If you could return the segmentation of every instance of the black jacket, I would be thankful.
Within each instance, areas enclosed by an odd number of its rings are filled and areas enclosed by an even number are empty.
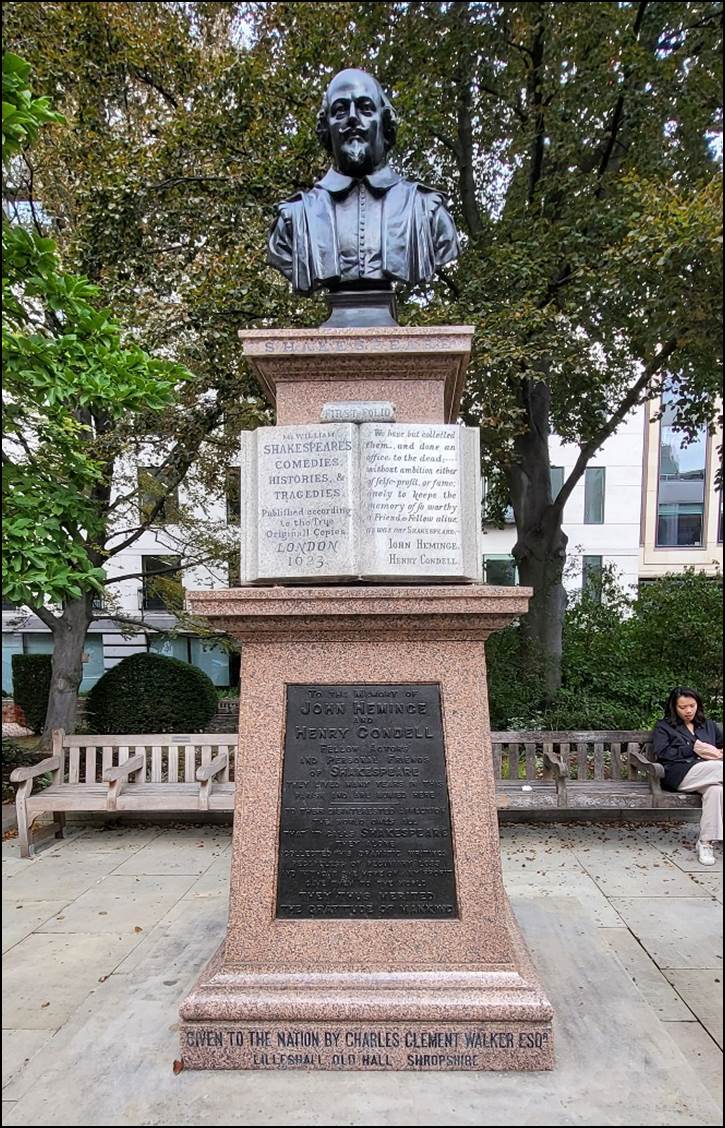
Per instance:
[[[677,790],[682,781],[693,766],[707,761],[696,755],[694,751],[694,744],[697,739],[715,746],[719,748],[723,747],[722,727],[707,719],[699,724],[695,724],[693,733],[682,723],[674,725],[663,719],[658,722],[653,731],[653,749],[656,760],[662,764],[665,770],[664,785],[669,790]]]

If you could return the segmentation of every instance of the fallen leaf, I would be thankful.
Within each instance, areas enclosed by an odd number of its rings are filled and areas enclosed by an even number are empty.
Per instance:
[[[184,1070],[184,1064],[183,1060],[176,1059],[173,1063],[173,1072],[176,1076]]]
[[[50,1002],[48,1001],[45,1002],[41,1004],[41,1010],[50,1006]]]
[[[135,926],[133,930],[135,934],[136,933],[141,933],[144,929],[140,926]]]

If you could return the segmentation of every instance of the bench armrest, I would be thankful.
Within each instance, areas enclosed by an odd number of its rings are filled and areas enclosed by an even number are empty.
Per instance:
[[[103,773],[103,780],[106,782],[113,782],[128,776],[142,769],[144,765],[144,756],[139,754],[130,758],[122,763],[108,768]]]
[[[542,751],[544,761],[546,761],[552,769],[555,779],[560,778],[565,779],[569,776],[568,768],[561,756],[551,749],[544,747]]]
[[[59,756],[51,756],[36,764],[32,765],[23,766],[13,769],[10,775],[10,781],[14,783],[21,783],[52,771],[58,771],[61,766],[61,760]]]
[[[664,769],[663,765],[656,761],[652,761],[638,750],[631,747],[628,751],[629,762],[635,769],[652,778],[660,780],[664,777]]]
[[[226,768],[229,758],[227,752],[222,752],[208,763],[197,768],[196,773],[196,779],[201,782],[208,781]]]

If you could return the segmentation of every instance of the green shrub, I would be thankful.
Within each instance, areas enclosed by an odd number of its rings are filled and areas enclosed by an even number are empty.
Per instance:
[[[670,574],[645,585],[634,595],[624,591],[610,573],[603,576],[601,602],[586,593],[572,601],[564,620],[562,686],[553,702],[545,702],[537,670],[522,665],[517,626],[492,635],[487,644],[491,721],[493,729],[535,730],[646,729],[662,716],[663,703],[674,685],[687,685],[701,693],[708,717],[722,719],[722,580],[689,570],[682,574]]]
[[[214,685],[204,672],[182,661],[151,653],[130,656],[104,674],[92,689],[86,700],[86,723],[90,732],[109,733],[199,732],[205,730],[216,710],[217,696]]]
[[[11,784],[9,778],[11,773],[15,768],[37,763],[45,754],[26,748],[11,740],[2,740],[2,802],[14,802],[17,784]],[[43,775],[35,777],[33,783],[33,791],[38,791],[48,786],[52,781],[52,773],[44,773]]]
[[[12,654],[13,694],[14,702],[21,708],[32,731],[38,733],[42,731],[47,710],[51,679],[52,658],[51,654]]]

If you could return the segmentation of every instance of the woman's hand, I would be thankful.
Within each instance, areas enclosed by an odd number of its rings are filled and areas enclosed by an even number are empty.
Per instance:
[[[696,755],[701,758],[707,760],[723,760],[723,750],[717,748],[713,745],[697,739],[694,743],[693,748]]]

